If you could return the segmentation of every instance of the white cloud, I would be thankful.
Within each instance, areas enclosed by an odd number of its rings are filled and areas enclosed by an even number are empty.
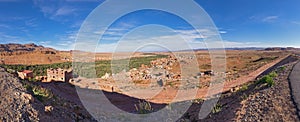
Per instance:
[[[4,24],[0,24],[0,28],[6,28],[6,29],[10,28],[10,25]]]
[[[32,18],[30,19],[25,21],[25,25],[28,27],[37,27],[38,25],[36,21],[36,18]]]
[[[230,41],[224,40],[223,42],[225,47],[228,48],[243,47],[261,47],[264,45],[261,45],[261,42],[249,41],[243,42],[245,41]]]
[[[51,47],[59,50],[73,50],[74,48],[75,42],[77,35],[77,31],[69,31],[64,34],[56,35],[54,35],[56,36],[54,37],[59,39],[55,41],[42,41],[36,42],[47,47]]]
[[[270,16],[262,16],[257,15],[249,17],[249,19],[257,22],[263,22],[267,23],[274,22],[279,19],[279,16],[274,15]]]
[[[300,25],[300,21],[292,21],[291,23],[293,24]]]
[[[53,15],[58,16],[62,16],[67,15],[74,14],[75,11],[76,13],[76,9],[71,7],[66,6],[62,6],[64,7],[58,8],[59,9],[55,11],[57,12]]]
[[[21,40],[21,38],[17,36],[11,35],[4,33],[0,32],[0,40],[6,42],[10,42],[17,41]]]
[[[104,0],[102,0],[65,0],[68,2],[100,2]]]
[[[265,17],[261,20],[264,22],[273,22],[279,18],[279,16],[268,16],[266,17]]]
[[[0,0],[0,2],[21,2],[23,0]]]
[[[138,48],[142,48],[143,47],[142,51],[154,51],[161,50],[163,46],[164,47],[167,48],[172,51],[181,50],[191,49],[206,48],[205,42],[197,40],[198,39],[205,39],[209,37],[210,36],[218,36],[212,30],[208,29],[199,29],[197,30],[175,30],[175,32],[171,34],[160,35],[152,36],[141,35],[137,36],[139,33],[134,34],[130,35],[130,33],[123,38],[117,43],[101,43],[100,41],[100,45],[96,48],[98,52],[112,52],[116,50],[117,51],[123,52],[130,51],[134,51]],[[210,44],[211,48],[218,48],[223,43],[215,42],[211,42]],[[199,32],[203,35],[199,35],[198,33]],[[114,39],[119,39],[117,38],[111,38]],[[160,31],[162,30],[158,30],[156,31]]]
[[[220,34],[226,34],[228,32],[226,31],[219,31]]]
[[[139,40],[120,40],[122,41],[118,43],[100,44],[99,44],[96,50],[98,52],[112,52],[117,51],[124,52],[129,51],[127,52],[134,51],[138,48],[142,48],[142,49],[138,51],[155,51],[168,50],[161,47],[167,47],[169,51],[170,50],[173,51],[191,49],[206,49],[208,48],[205,42],[185,41],[184,39],[177,35],[178,36],[173,35],[175,36],[169,36],[155,37],[147,39]],[[238,48],[247,47],[268,47],[268,45],[265,45],[259,42],[246,42],[226,41],[217,41],[215,42],[209,42],[210,46],[210,48],[218,48],[222,47],[227,48],[233,48],[240,47]]]
[[[71,6],[71,4],[68,4],[64,1],[59,1],[61,2],[55,1],[51,1],[37,0],[33,0],[35,6],[39,8],[40,10],[44,15],[44,16],[49,18],[53,20],[62,21],[61,19],[63,19],[60,17],[72,16],[76,15],[76,12],[81,11],[80,7]]]
[[[39,41],[35,43],[38,43],[36,44],[42,45],[46,47],[54,48],[54,49],[67,51],[69,50],[73,50],[74,48],[75,43],[72,41],[59,41],[59,43],[52,43],[56,41]]]
[[[128,52],[135,51],[139,48],[142,48],[142,51],[158,51],[166,48],[172,51],[178,50],[195,49],[201,49],[199,48],[206,49],[208,45],[211,48],[220,48],[224,47],[228,48],[235,47],[262,47],[268,44],[263,44],[259,42],[247,41],[220,41],[218,37],[220,33],[228,33],[225,31],[217,32],[216,30],[212,29],[182,30],[171,30],[159,28],[145,28],[141,27],[133,30],[127,33],[117,33],[124,36],[114,36],[115,32],[107,33],[112,35],[106,36],[103,40],[112,40],[104,42],[103,43],[101,39],[96,48],[95,44],[97,41],[97,34],[104,32],[102,31],[96,32],[92,34],[82,34],[80,35],[82,39],[87,40],[85,41],[82,40],[76,45],[85,51],[93,51],[95,47],[97,52],[111,52],[118,51],[122,52],[130,51]]]

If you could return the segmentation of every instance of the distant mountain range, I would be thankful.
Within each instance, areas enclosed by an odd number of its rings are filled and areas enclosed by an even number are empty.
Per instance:
[[[28,44],[19,44],[11,43],[9,44],[0,44],[0,64],[24,64],[28,65],[43,64],[48,64],[65,62],[72,61],[72,58],[71,51],[59,51],[55,49],[46,47],[32,43]]]
[[[8,44],[0,44],[0,52],[12,53],[15,52],[35,52],[35,51],[47,53],[65,52],[75,52],[78,50],[63,51],[59,51],[55,49],[47,47],[45,47],[41,45],[37,45],[33,43],[25,44],[10,43]],[[225,50],[271,50],[300,50],[299,48],[289,47],[271,47],[267,48],[259,47],[235,47],[231,48],[225,48]],[[191,50],[196,51],[207,50],[209,49],[202,48],[198,49],[193,49]],[[210,50],[224,50],[221,48],[211,48]],[[192,51],[190,50],[178,50],[181,51]],[[156,52],[160,52],[158,51],[153,51]]]
[[[264,50],[270,50],[268,51],[277,50],[300,50],[300,48],[288,47],[285,48],[281,47],[270,47],[272,48],[267,48]]]
[[[33,43],[27,44],[22,44],[11,43],[7,44],[0,44],[0,52],[25,52],[40,51],[51,51],[55,52],[58,51],[52,48],[45,47],[40,45],[37,45]]]
[[[288,47],[270,47],[266,48],[260,47],[236,47],[232,48],[217,48],[203,49],[205,48],[197,49],[193,49],[193,51],[197,51],[212,50],[264,50],[269,51],[284,50],[300,50],[300,48]],[[182,51],[192,51],[190,50],[179,50]]]

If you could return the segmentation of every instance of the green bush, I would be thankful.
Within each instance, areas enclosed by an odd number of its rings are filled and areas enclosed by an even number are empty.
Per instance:
[[[43,102],[49,99],[53,98],[54,95],[53,95],[51,91],[45,88],[43,88],[40,86],[32,85],[34,84],[24,82],[24,86],[26,89],[28,91],[32,93],[34,97],[36,97],[39,101]]]
[[[249,85],[245,84],[238,90],[241,91],[246,91],[248,88],[248,86]]]
[[[273,78],[278,76],[278,74],[277,73],[273,71],[274,72],[269,73],[268,75]]]
[[[244,93],[243,93],[241,97],[239,97],[243,100],[246,100],[248,97],[248,95]]]
[[[286,68],[286,66],[281,66],[279,69],[280,72],[284,71]]]
[[[52,98],[53,96],[53,95],[48,89],[37,86],[36,86],[32,88],[32,91],[35,97],[37,97],[40,101],[44,102],[44,101]]]
[[[212,112],[214,114],[220,112],[222,109],[222,105],[218,103],[213,107]]]
[[[151,105],[148,101],[139,101],[139,103],[137,104],[135,104],[136,111],[140,114],[145,114],[150,113],[154,110],[153,109]]]
[[[267,75],[265,76],[261,79],[258,81],[261,83],[268,83],[266,84],[270,87],[274,85],[275,85],[275,83],[273,79],[270,75]]]
[[[194,103],[198,104],[204,102],[204,99],[200,98],[199,98],[192,100],[192,103]]]
[[[268,80],[267,83],[270,88],[272,86],[276,84],[275,83],[273,80],[272,78],[272,80]]]
[[[275,85],[275,83],[273,79],[274,78],[278,76],[278,74],[277,73],[273,71],[274,72],[272,72],[267,75],[266,75],[256,82],[259,83],[265,83],[270,87],[274,85]]]

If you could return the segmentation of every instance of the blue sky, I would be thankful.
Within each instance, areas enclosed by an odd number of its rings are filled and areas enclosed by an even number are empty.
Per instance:
[[[210,16],[218,29],[226,47],[252,47],[289,46],[300,47],[300,13],[299,0],[229,0],[195,0]],[[95,8],[104,1],[98,0],[63,0],[59,1],[45,0],[44,1],[38,0],[0,0],[0,39],[1,43],[34,43],[62,50],[68,50],[73,49],[77,33],[85,19]],[[146,41],[145,37],[158,40],[161,40],[172,32],[156,25],[163,25],[189,37],[190,40],[197,40],[201,42],[202,38],[195,34],[190,25],[177,16],[162,11],[152,10],[144,10],[128,14],[118,19],[105,34],[101,41],[105,45],[101,45],[98,50],[102,52],[110,51],[114,47],[118,40],[133,28],[150,24],[156,24],[153,27],[147,26],[143,29],[139,29],[130,35],[135,40],[139,39]],[[200,45],[194,45],[193,48],[205,48]],[[180,6],[173,7],[180,9]],[[150,31],[154,29],[157,31]],[[128,39],[130,37],[124,37]]]

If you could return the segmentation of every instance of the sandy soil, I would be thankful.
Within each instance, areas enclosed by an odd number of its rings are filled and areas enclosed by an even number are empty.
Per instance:
[[[74,84],[84,88],[97,89],[101,89],[106,91],[111,92],[112,86],[114,86],[115,92],[128,95],[128,96],[135,97],[148,100],[149,101],[156,103],[160,103],[164,104],[167,103],[184,101],[193,99],[198,98],[210,98],[210,95],[213,95],[222,92],[228,91],[235,87],[254,80],[257,77],[263,72],[274,65],[281,61],[283,59],[287,57],[287,55],[280,58],[279,58],[272,62],[260,67],[247,75],[241,76],[233,80],[225,82],[224,86],[222,91],[222,84],[217,85],[212,88],[215,88],[210,91],[209,96],[207,93],[209,89],[208,87],[199,88],[197,87],[183,89],[179,89],[176,87],[172,87],[168,86],[164,87],[152,87],[148,88],[136,86],[136,85],[132,86],[128,86],[128,82],[124,82],[127,80],[122,81],[118,81],[118,85],[114,83],[113,79],[108,80],[96,79],[87,79],[81,78],[80,82]],[[128,88],[132,87],[132,89],[126,90],[118,90],[118,87],[125,86],[126,86],[127,84]],[[190,78],[188,79],[192,80],[194,79]]]

